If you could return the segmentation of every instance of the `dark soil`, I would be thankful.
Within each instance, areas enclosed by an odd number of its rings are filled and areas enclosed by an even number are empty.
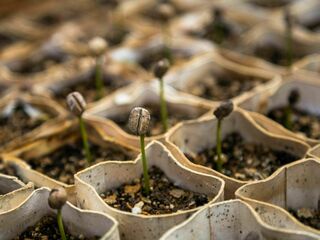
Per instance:
[[[302,25],[302,26],[310,31],[318,33],[320,32],[320,18],[315,19],[314,21],[310,21],[306,23],[300,25]]]
[[[253,0],[249,2],[260,7],[267,8],[271,8],[269,9],[283,7],[287,5],[293,1],[287,0],[257,0]]]
[[[94,75],[93,74],[90,76],[91,80],[89,81],[84,81],[74,84],[70,86],[67,86],[62,89],[57,91],[55,94],[55,98],[64,106],[66,106],[66,98],[69,93],[76,91],[80,92],[83,96],[85,96],[87,102],[92,102],[97,100],[97,94]],[[115,76],[104,76],[104,87],[103,89],[105,97],[114,91],[131,83],[127,80],[122,79],[118,78]]]
[[[116,189],[100,194],[101,198],[109,205],[123,211],[131,212],[135,205],[139,205],[143,203],[141,215],[154,215],[172,213],[181,210],[189,210],[206,204],[209,200],[206,195],[192,192],[175,186],[158,167],[151,167],[149,171],[151,191],[149,195],[144,195],[142,190],[143,180],[143,175],[129,184],[125,184]]]
[[[311,114],[306,111],[297,109],[298,108],[293,108],[292,123],[292,129],[289,129],[292,131],[313,139],[320,139],[320,116],[316,116]],[[284,126],[285,120],[285,110],[287,106],[283,107],[282,107],[271,110],[267,115],[268,117]]]
[[[8,117],[0,116],[0,144],[3,145],[14,139],[18,139],[20,138],[25,134],[33,130],[43,124],[45,120],[37,118],[38,119],[31,118],[26,114],[24,110],[18,106],[17,108],[12,115]]]
[[[215,101],[221,101],[228,100],[232,98],[236,97],[243,93],[251,90],[262,83],[262,79],[245,76],[233,75],[230,74],[229,76],[216,76],[212,75],[205,78],[201,81],[196,83],[196,85],[190,86],[186,91],[191,94],[210,100]]]
[[[304,224],[316,229],[320,230],[320,211],[317,211],[313,209],[303,208],[302,209],[298,209],[296,210],[290,209],[289,212],[301,222]]]
[[[18,177],[16,170],[12,165],[4,163],[1,158],[0,160],[0,173],[3,174],[14,176]]]
[[[146,106],[142,106],[142,107],[147,109],[150,113],[151,117],[150,126],[148,131],[146,135],[149,136],[155,136],[163,133],[162,121],[161,120],[160,106],[156,105],[144,105]],[[169,107],[169,105],[167,105],[168,111],[168,123],[169,127],[171,127],[184,120],[188,120],[193,119],[199,117],[206,112],[204,111],[200,112],[196,115],[190,115],[190,113],[178,111]],[[114,116],[116,117],[110,117],[110,119],[114,121],[117,125],[125,131],[130,134],[133,134],[128,127],[128,121],[130,113],[131,112],[126,112],[125,114]]]
[[[86,167],[86,161],[85,156],[82,145],[82,141],[78,140],[75,144],[69,144],[65,145],[51,153],[45,156],[28,160],[28,162],[32,167],[33,169],[46,175],[52,178],[67,184],[73,184],[74,180],[73,176],[79,171]],[[131,160],[135,158],[135,154],[131,151],[121,146],[101,147],[95,144],[91,144],[90,147],[91,153],[94,160],[91,165],[104,161],[109,160]]]
[[[273,150],[265,146],[247,142],[245,142],[243,138],[239,133],[233,132],[225,137],[225,138],[222,142],[222,150],[226,162],[224,163],[222,173],[228,176],[241,180],[259,180],[264,179],[269,176],[280,167],[286,164],[298,159],[298,158],[286,152]],[[205,149],[197,154],[185,153],[186,157],[195,164],[199,164],[216,170],[216,165],[214,160],[216,156],[216,147],[208,149]]]
[[[60,240],[61,238],[56,218],[51,216],[44,216],[46,217],[41,218],[41,220],[33,226],[27,228],[23,233],[16,237],[11,240]],[[89,238],[91,239],[86,238],[82,235],[76,236],[69,235],[66,231],[66,235],[67,239],[72,240],[94,240],[99,239],[99,237]],[[66,230],[66,226],[64,226],[65,228],[65,232]]]

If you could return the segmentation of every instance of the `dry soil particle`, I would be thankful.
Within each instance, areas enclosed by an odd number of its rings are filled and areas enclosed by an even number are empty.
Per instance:
[[[292,115],[292,127],[291,131],[298,133],[306,137],[314,139],[319,139],[320,137],[320,116],[313,115],[309,113],[306,111],[293,108]],[[282,107],[271,110],[267,115],[268,117],[284,126],[285,120],[285,114],[287,106],[283,107]]]
[[[60,240],[61,238],[56,218],[51,216],[46,216],[42,218],[41,217],[40,221],[33,226],[28,227],[23,233],[16,237],[11,240]],[[76,236],[69,235],[66,231],[66,235],[67,239],[72,240],[95,240],[100,238],[98,237],[90,238],[86,238],[82,235]]]
[[[33,167],[31,168],[35,170],[48,176],[52,178],[60,181],[67,184],[74,184],[74,174],[86,167],[86,163],[84,151],[82,146],[82,142],[80,140],[73,144],[68,144],[63,146],[51,153],[45,156],[38,158],[34,158],[27,161]],[[109,160],[131,160],[135,158],[135,154],[131,151],[121,146],[101,147],[95,144],[90,144],[90,148],[92,156],[94,160],[91,165],[104,161]]]
[[[134,211],[133,208],[140,208],[143,215],[154,215],[172,213],[181,210],[186,210],[195,208],[206,204],[210,200],[206,195],[189,191],[175,186],[165,175],[159,168],[152,166],[149,171],[151,191],[149,195],[144,195],[142,190],[143,180],[143,175],[138,179],[136,179],[129,184],[125,184],[116,189],[100,194],[100,197],[109,205],[120,210],[130,212]]]
[[[307,208],[303,208],[295,210],[291,209],[288,211],[301,222],[304,224],[316,229],[320,230],[320,211],[318,210]]]
[[[239,133],[233,132],[225,137],[222,143],[222,150],[226,162],[224,163],[222,173],[228,176],[241,180],[258,180],[263,179],[269,176],[280,167],[286,164],[298,159],[298,158],[286,152],[274,150],[260,144],[245,142],[243,138]],[[215,169],[216,165],[215,159],[216,157],[216,147],[205,149],[197,154],[185,153],[186,157],[195,164],[199,164],[211,168]]]
[[[148,131],[146,135],[149,136],[155,136],[163,133],[163,128],[161,119],[160,106],[156,105],[144,105],[146,106],[142,106],[142,107],[147,109],[150,113],[151,117],[150,126]],[[168,126],[171,127],[180,122],[184,120],[188,120],[197,118],[201,116],[201,115],[205,113],[205,110],[201,111],[200,109],[197,114],[191,114],[187,112],[178,111],[172,108],[168,105],[167,104],[168,110]],[[130,134],[132,134],[132,133],[128,127],[128,121],[130,113],[131,112],[127,112],[120,115],[120,114],[109,118],[113,121],[121,128],[125,131]]]

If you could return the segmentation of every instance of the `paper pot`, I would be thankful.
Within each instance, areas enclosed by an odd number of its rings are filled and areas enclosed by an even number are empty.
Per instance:
[[[134,107],[155,106],[160,107],[159,84],[158,80],[154,80],[143,84],[139,83],[134,84],[118,91],[106,98],[101,100],[92,108],[87,111],[86,116],[90,121],[94,121],[101,130],[107,135],[111,137],[124,138],[128,140],[130,145],[135,147],[138,149],[140,145],[138,137],[131,134],[128,130],[124,131],[116,122],[120,119],[120,122],[127,122],[130,112]],[[165,97],[167,104],[170,119],[170,114],[182,115],[182,114],[187,117],[183,120],[199,118],[211,109],[212,104],[209,104],[193,97],[176,91],[169,86],[165,86]],[[146,139],[148,142],[153,139],[163,139],[164,135],[160,133]]]
[[[58,179],[54,179],[44,173],[39,172],[32,168],[29,162],[33,159],[43,158],[44,159],[49,155],[68,144],[72,144],[80,140],[80,132],[78,129],[78,125],[76,121],[66,121],[63,125],[56,126],[57,130],[56,134],[33,141],[9,152],[3,153],[2,156],[3,161],[14,165],[15,168],[20,179],[26,182],[33,182],[38,187],[46,187],[53,188],[59,186],[63,186],[67,190],[70,202],[75,202],[75,192],[74,185],[65,183]],[[92,125],[87,124],[88,137],[90,142],[104,148],[120,147],[122,150],[132,154],[132,159],[134,159],[138,153],[135,149],[131,147],[124,141],[120,142],[116,138],[112,139],[105,136],[102,132],[96,131]],[[113,160],[112,158],[107,160]]]
[[[291,69],[286,66],[285,51],[285,29],[283,21],[264,23],[256,26],[242,37],[238,44],[237,51],[243,54],[249,55],[257,59],[257,63],[262,68],[266,70],[269,69],[281,74],[286,74]],[[310,54],[319,52],[320,48],[318,47],[320,39],[314,38],[310,38],[293,29],[293,40],[294,55],[293,62],[295,62]],[[277,55],[283,56],[281,61]],[[272,60],[267,58],[277,58]],[[245,60],[242,64],[246,64]]]
[[[9,114],[13,107],[15,107],[17,103],[22,103],[28,106],[28,111],[29,116],[33,116],[34,118],[39,117],[40,114],[45,114],[45,117],[49,117],[44,122],[28,131],[22,132],[17,136],[12,138],[11,140],[9,136],[5,137],[9,140],[2,140],[0,151],[8,150],[21,145],[27,142],[31,139],[37,139],[45,130],[45,134],[50,134],[52,131],[53,125],[60,121],[67,115],[67,112],[55,102],[50,99],[42,97],[36,96],[32,96],[28,94],[24,94],[16,91],[14,91],[2,98],[0,102],[0,109],[3,114]]]
[[[297,70],[305,70],[314,74],[316,74],[317,77],[320,72],[320,55],[318,54],[312,54],[308,56],[307,56],[299,61],[294,65],[294,69]]]
[[[192,155],[200,152],[205,149],[212,148],[216,145],[216,128],[217,120],[211,117],[206,119],[189,121],[178,125],[169,132],[166,138],[166,141],[169,149],[172,150],[174,155],[180,163],[189,168],[196,171],[220,177],[226,182],[225,199],[234,198],[235,191],[241,186],[248,182],[229,177],[219,172],[204,166],[192,163],[183,153],[191,154]],[[247,112],[241,109],[237,108],[228,117],[223,120],[222,129],[222,140],[228,134],[234,132],[239,132],[246,142],[253,142],[256,144],[261,144],[274,150],[278,150],[290,153],[299,159],[304,157],[309,147],[303,142],[287,137],[277,136],[266,131],[257,125]]]
[[[204,96],[205,92],[201,87],[201,85],[211,87],[210,83],[214,81],[218,81],[239,79],[243,85],[251,81],[258,80],[257,82],[252,84],[252,86],[245,87],[241,90],[239,87],[238,95],[232,97],[232,100],[236,103],[240,102],[251,92],[264,92],[265,88],[269,88],[275,85],[279,85],[281,81],[279,77],[275,77],[274,74],[247,67],[227,60],[215,52],[212,52],[195,58],[176,68],[169,74],[165,77],[165,81],[171,86],[180,91],[195,95],[195,96],[208,98],[203,100],[210,104],[214,101],[228,100],[218,98],[214,99]],[[221,91],[229,91],[230,88],[221,88]]]
[[[317,145],[316,145],[310,149],[309,150],[307,155],[310,157],[318,159],[320,159],[320,144],[319,144]]]
[[[51,67],[46,71],[33,76],[33,82],[40,78],[42,83],[36,85],[32,90],[38,94],[49,96],[55,99],[65,106],[66,104],[66,95],[73,91],[79,91],[85,98],[87,102],[91,103],[97,100],[95,95],[95,62],[93,58],[89,57],[83,57],[85,58],[73,59],[63,64]],[[146,73],[138,68],[134,68],[129,65],[115,63],[107,60],[106,59],[104,67],[103,79],[105,85],[108,90],[103,95],[108,95],[117,89],[126,86],[133,82],[138,82],[147,78]],[[92,90],[90,87],[91,84]]]
[[[118,210],[107,205],[98,195],[102,192],[116,188],[125,183],[130,183],[133,179],[141,177],[142,171],[140,155],[135,161],[129,162],[109,162],[101,163],[78,173],[75,177],[78,203],[81,208],[101,211],[111,215],[119,222],[119,227],[121,239],[128,239],[132,240],[141,239],[158,239],[165,231],[189,217],[189,216],[200,208],[183,211],[179,211],[171,214],[151,215],[138,215]],[[173,183],[182,188],[196,192],[206,194],[213,199],[209,203],[217,202],[223,200],[223,192],[224,182],[218,178],[204,174],[198,173],[183,166],[177,161],[164,145],[156,141],[154,141],[147,146],[146,153],[148,161],[148,167],[155,166],[159,167]]]
[[[34,191],[27,199],[14,209],[0,214],[0,238],[4,240],[10,240],[23,232],[30,226],[32,226],[38,222],[43,216],[55,216],[56,212],[49,207],[48,203],[49,189],[45,188],[41,188]],[[68,203],[62,208],[63,223],[66,231],[74,235],[78,235],[82,234],[87,238],[96,236],[100,236],[102,240],[116,240],[120,239],[116,221],[111,217],[107,216],[106,214],[94,212],[93,211],[81,210]]]
[[[319,189],[318,185],[319,179],[319,172],[320,164],[318,160],[310,159],[305,159],[289,164],[281,168],[267,179],[248,184],[238,189],[235,196],[247,202],[255,208],[257,205],[261,204],[262,208],[257,210],[263,221],[272,226],[277,227],[285,227],[294,230],[302,230],[317,234],[320,238],[320,231],[302,224],[286,211],[292,209],[297,210],[301,208],[312,208],[317,210],[319,207],[318,203],[319,197]],[[266,209],[272,209],[272,211],[266,211]],[[283,221],[287,219],[290,221]]]
[[[283,106],[287,105],[288,97],[290,93],[293,89],[297,89],[300,94],[300,99],[296,106],[297,108],[308,112],[315,115],[320,115],[320,108],[318,107],[318,103],[320,100],[318,93],[320,86],[318,83],[318,79],[312,76],[304,74],[303,72],[297,72],[292,75],[290,75],[284,80],[286,80],[281,86],[277,88],[273,88],[273,90],[268,92],[262,92],[257,94],[253,94],[241,103],[238,105],[248,110],[258,112],[266,115],[270,110]],[[252,116],[258,124],[262,126],[269,131],[276,134],[280,134],[306,141],[309,145],[313,146],[319,142],[319,140],[309,138],[301,133],[294,133],[289,131],[283,127],[279,124],[263,116],[260,116],[252,112]]]
[[[263,223],[254,209],[244,202],[237,200],[232,200],[214,204],[210,206],[207,206],[182,223],[166,232],[159,240],[191,240],[195,239],[202,240],[212,240],[239,239],[252,240],[250,239],[259,240],[275,239],[298,240],[305,240],[318,239],[310,234],[297,231],[288,231],[285,229],[277,229],[270,227]]]

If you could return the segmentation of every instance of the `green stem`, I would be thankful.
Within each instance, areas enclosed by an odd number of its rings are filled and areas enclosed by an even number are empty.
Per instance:
[[[102,56],[98,57],[97,57],[96,61],[95,78],[95,82],[97,94],[96,96],[97,100],[102,98],[103,96],[103,86],[104,88],[103,77],[102,64],[103,60]]]
[[[215,23],[214,26],[213,34],[214,34],[213,38],[217,44],[221,45],[224,39],[224,32],[223,28],[222,23],[218,24],[220,23]]]
[[[217,171],[221,172],[222,170],[222,164],[223,166],[222,157],[222,151],[221,134],[221,127],[222,121],[220,120],[218,120],[216,132],[216,146],[217,162]]]
[[[62,240],[67,240],[65,233],[63,224],[62,217],[61,209],[58,209],[57,212],[57,221],[60,233]]]
[[[286,32],[286,52],[287,66],[290,67],[291,67],[293,61],[292,44],[292,29],[289,27],[287,27]]]
[[[80,130],[83,143],[84,151],[85,149],[85,154],[87,162],[87,164],[89,167],[92,161],[92,157],[89,146],[88,138],[84,122],[82,116],[80,116],[79,119]]]
[[[164,82],[162,78],[160,80],[159,78],[160,84],[160,98],[161,114],[161,118],[163,127],[163,131],[166,132],[167,132],[168,128],[168,116],[167,107],[165,99],[164,88]]]
[[[285,126],[288,130],[292,130],[292,111],[290,106],[287,106],[285,110],[285,123],[284,121]]]
[[[150,191],[150,186],[148,170],[147,161],[145,152],[145,148],[144,135],[140,135],[140,139],[141,155],[143,168],[143,172],[144,184],[143,186],[144,192],[147,196],[148,195]]]

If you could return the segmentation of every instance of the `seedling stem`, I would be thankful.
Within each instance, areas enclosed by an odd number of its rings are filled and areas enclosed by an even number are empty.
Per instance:
[[[217,124],[216,139],[216,147],[217,161],[217,169],[220,173],[222,171],[222,167],[223,163],[222,158],[222,151],[221,134],[221,130],[222,120],[218,120]]]
[[[84,122],[82,116],[79,116],[79,122],[81,135],[85,152],[86,160],[87,160],[87,164],[89,167],[92,161],[92,156],[90,150],[89,144],[88,142],[88,138]]]
[[[141,155],[143,168],[144,184],[143,186],[144,192],[147,196],[150,192],[150,184],[148,170],[147,161],[145,151],[145,140],[144,142],[145,135],[143,134],[141,135],[140,136],[140,141]]]
[[[62,240],[67,240],[63,224],[61,209],[58,209],[57,212],[57,220],[60,233]]]

